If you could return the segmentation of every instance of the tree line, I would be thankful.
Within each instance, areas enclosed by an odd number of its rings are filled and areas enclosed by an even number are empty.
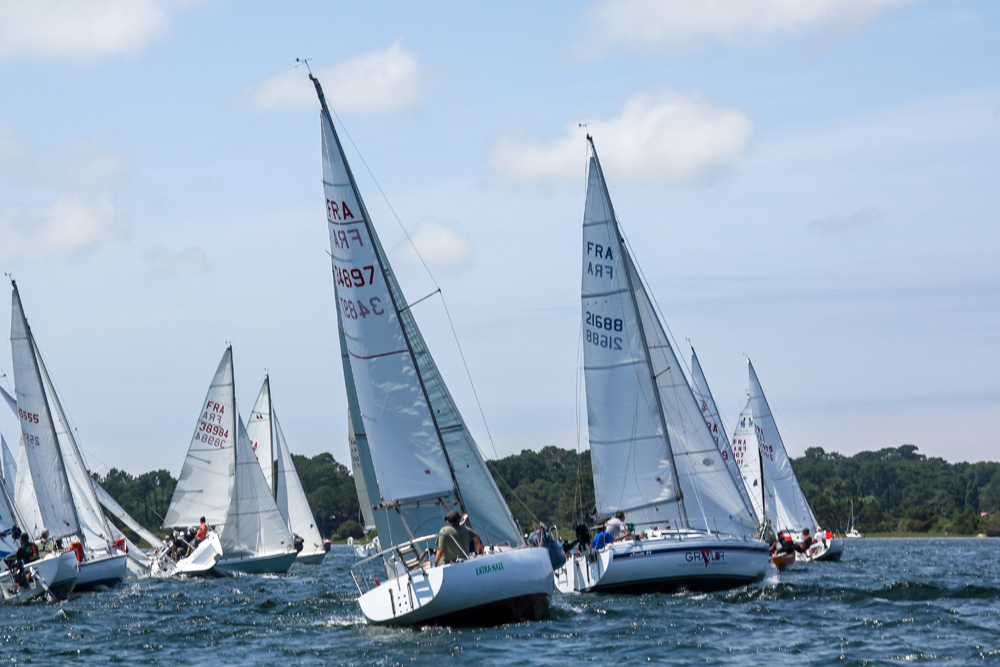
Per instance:
[[[1000,536],[1000,462],[954,463],[920,454],[916,445],[905,445],[847,456],[812,447],[791,464],[821,526],[841,533],[848,529],[853,501],[856,528],[867,533],[987,534]],[[529,450],[486,463],[518,524],[526,531],[540,523],[559,526],[563,533],[570,534],[575,523],[595,520],[595,498],[590,451],[575,451],[549,446],[537,452]],[[292,455],[304,490],[323,538],[337,539],[362,535],[358,500],[350,471],[327,452],[311,457]],[[161,525],[177,481],[165,469],[136,476],[114,468],[104,476],[94,478],[141,524],[156,534],[166,534]]]

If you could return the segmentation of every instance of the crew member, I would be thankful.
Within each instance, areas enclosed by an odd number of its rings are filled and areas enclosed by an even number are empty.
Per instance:
[[[453,563],[462,558],[468,557],[469,536],[468,529],[460,525],[461,515],[457,510],[452,510],[445,517],[445,524],[439,532],[437,540],[437,547],[434,562],[436,566],[442,562],[446,564]]]

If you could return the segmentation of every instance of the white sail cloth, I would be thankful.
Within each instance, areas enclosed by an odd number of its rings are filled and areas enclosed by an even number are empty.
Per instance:
[[[583,229],[582,310],[589,435],[593,461],[598,511],[606,516],[621,508],[630,520],[641,526],[664,526],[668,520],[690,527],[749,535],[756,524],[701,415],[701,411],[621,237],[595,151],[590,162],[587,199]]]
[[[762,474],[761,458],[757,435],[757,427],[755,426],[751,402],[749,398],[738,419],[732,438],[732,447],[745,489],[750,498],[752,506],[759,522],[763,522],[765,518],[775,522],[776,512],[773,488]]]
[[[231,502],[234,479],[236,428],[232,357],[232,349],[228,347],[218,367],[200,411],[200,416],[164,521],[164,527],[185,527],[198,524],[203,515],[208,525],[225,525]]]
[[[292,534],[300,536],[303,540],[303,550],[300,555],[315,555],[324,552],[323,540],[294,465],[291,453],[276,414],[272,406],[271,417],[273,421],[274,445],[277,460],[276,493],[275,501]]]
[[[3,476],[5,485],[12,498],[15,493],[17,475],[17,464],[9,448],[5,439],[0,436],[0,446],[2,446]]]
[[[362,465],[361,455],[358,444],[358,439],[353,424],[350,408],[348,414],[348,434],[351,457],[352,474],[355,484],[361,513],[365,526],[366,531],[375,527],[375,521],[372,508],[372,503],[369,495]]]
[[[813,531],[817,526],[817,522],[798,482],[769,407],[752,364],[748,359],[750,390],[750,401],[758,443],[764,466],[765,482],[773,491],[775,498],[775,526],[778,530],[799,531],[806,527]]]
[[[272,441],[273,431],[271,420],[270,406],[269,378],[266,376],[253,409],[246,424],[247,434],[260,465],[268,488],[274,490],[274,464],[275,458]]]
[[[382,544],[408,541],[410,531],[440,526],[440,517],[458,503],[468,512],[472,524],[487,543],[523,544],[523,538],[512,518],[427,349],[372,226],[337,137],[319,82],[314,79],[322,109],[323,177],[342,349],[346,354],[345,375],[352,412],[356,403],[358,415],[351,413],[360,448],[370,460],[378,484],[365,480],[368,495],[394,507],[398,503],[411,508],[397,515],[406,518],[406,531],[393,530],[393,519],[384,518],[388,530]],[[376,516],[381,538],[384,531]]]
[[[120,520],[148,543],[152,546],[157,548],[165,546],[164,542],[147,530],[125,511],[117,501],[102,487],[95,482],[94,488],[100,502],[109,512]],[[115,535],[115,530],[112,524],[112,534]]]
[[[31,535],[38,535],[45,525],[38,503],[31,474],[22,473],[17,476],[14,493],[14,500],[24,524],[20,527]],[[22,471],[29,471],[30,467],[28,463],[26,449],[22,440],[19,447],[18,460],[18,469]]]

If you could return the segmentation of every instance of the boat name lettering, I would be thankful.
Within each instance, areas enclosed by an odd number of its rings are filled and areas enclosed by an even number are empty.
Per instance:
[[[587,241],[587,254],[596,256],[597,258],[610,261],[614,261],[611,246],[606,247],[600,244],[597,244]]]
[[[613,265],[596,264],[588,261],[587,273],[596,277],[608,278],[609,279],[613,278]]]
[[[18,408],[18,413],[20,418],[26,422],[30,423],[39,424],[39,418],[38,414],[30,413]]]
[[[479,567],[475,569],[476,576],[480,576],[480,575],[503,570],[503,561],[496,563],[485,565]]]
[[[595,331],[589,329],[585,329],[585,335],[586,341],[600,347],[607,348],[614,350],[622,350],[622,338],[599,334]]]
[[[22,429],[22,437],[25,443],[30,445],[39,446],[41,445],[40,441],[38,437]]]
[[[333,239],[335,248],[340,249],[351,249],[350,240],[356,241],[359,247],[364,245],[361,235],[358,229],[353,228],[348,230],[335,230],[333,233]]]
[[[345,319],[356,319],[360,318],[364,319],[371,315],[379,316],[384,314],[384,310],[380,305],[380,297],[373,297],[368,300],[368,306],[365,305],[362,300],[340,299],[341,311]]]
[[[621,332],[623,327],[623,319],[607,317],[587,311],[585,314],[585,320],[587,325],[600,329],[611,331]]]
[[[723,550],[707,548],[703,548],[696,551],[689,551],[685,553],[685,560],[690,563],[699,562],[704,562],[706,568],[712,562],[719,562],[725,560],[725,554]]]
[[[361,287],[373,284],[374,270],[374,265],[365,266],[360,268],[341,268],[334,264],[334,270],[337,285],[347,288],[357,287]],[[367,281],[365,274],[367,272]]]
[[[326,202],[328,221],[337,221],[351,219],[355,217],[347,205],[346,201],[341,201],[340,205],[338,206],[337,202],[326,198]],[[360,235],[358,239],[360,243]]]

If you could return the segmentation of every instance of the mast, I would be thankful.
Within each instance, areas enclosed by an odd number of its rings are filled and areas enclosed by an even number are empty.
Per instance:
[[[440,449],[447,464],[452,482],[453,490],[462,512],[466,511],[465,505],[452,461],[445,446],[439,423],[431,402],[424,379],[419,368],[411,339],[402,322],[402,311],[398,298],[388,280],[391,270],[387,270],[386,262],[383,256],[383,251],[370,221],[370,217],[357,185],[353,172],[348,162],[344,158],[343,163],[351,186],[361,210],[363,223],[373,243],[373,251],[381,272],[386,278],[387,290],[395,312],[400,315],[399,327],[408,352],[414,364],[415,375],[419,384],[434,427]],[[321,109],[330,127],[339,152],[343,156],[344,152],[320,83],[316,77],[310,73],[309,77],[313,82],[321,104]]]
[[[279,476],[275,474],[275,447],[276,443],[274,435],[274,416],[269,383],[269,373],[265,374],[265,384],[267,388],[269,424],[270,439],[271,445],[269,449],[269,468],[270,475],[273,481],[272,488],[273,497],[276,501],[278,496],[277,488],[279,481]]]
[[[636,316],[636,322],[642,343],[645,360],[650,376],[660,422],[667,451],[671,465],[671,473],[676,490],[676,498],[680,511],[679,515],[683,526],[688,529],[689,523],[683,493],[678,477],[676,464],[665,419],[657,378],[650,357],[646,334],[635,293],[635,288],[630,273],[628,264],[624,261],[625,275],[628,282],[630,299]],[[609,194],[606,198],[614,227],[615,237],[620,255],[625,260],[631,260],[625,249]],[[595,163],[604,193],[608,192],[607,186],[592,137],[588,134],[587,139],[595,158]]]

